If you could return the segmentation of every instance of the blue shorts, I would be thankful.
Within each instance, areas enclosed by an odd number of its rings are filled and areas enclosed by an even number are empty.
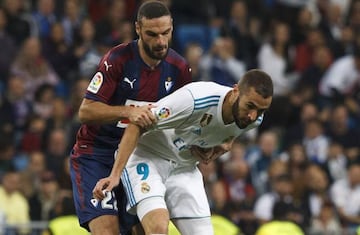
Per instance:
[[[121,184],[111,192],[108,192],[105,198],[100,202],[92,197],[92,191],[99,179],[109,176],[114,162],[113,155],[107,156],[96,156],[84,154],[76,154],[73,149],[71,153],[70,164],[70,169],[73,191],[74,202],[78,218],[81,226],[89,230],[88,223],[95,218],[102,215],[114,215],[118,216],[119,220],[121,234],[126,234],[130,231],[132,226],[140,222],[137,217],[126,212],[126,206],[127,200]]]

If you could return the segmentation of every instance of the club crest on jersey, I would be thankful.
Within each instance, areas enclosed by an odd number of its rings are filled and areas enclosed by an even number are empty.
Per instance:
[[[103,82],[103,74],[101,72],[97,72],[93,77],[87,89],[89,91],[96,94],[99,90]]]
[[[213,115],[211,114],[205,113],[202,117],[200,121],[200,123],[201,127],[205,127],[206,126],[211,122]]]
[[[159,120],[160,119],[164,119],[170,116],[170,109],[166,107],[163,107],[157,111],[156,114]]]
[[[141,185],[141,192],[144,193],[144,194],[149,192],[151,188],[146,182],[142,182]]]
[[[171,77],[168,77],[165,82],[165,88],[168,93],[169,91],[172,87],[173,86],[173,82]]]

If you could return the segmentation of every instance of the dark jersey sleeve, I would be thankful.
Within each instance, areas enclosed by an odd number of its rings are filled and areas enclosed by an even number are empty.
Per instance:
[[[190,65],[189,67],[188,63],[184,62],[181,66],[179,77],[178,76],[177,81],[178,81],[175,88],[176,90],[185,85],[191,82],[192,80],[192,75]]]
[[[122,61],[120,56],[115,56],[112,50],[105,54],[99,63],[98,67],[96,72],[91,80],[86,92],[85,97],[92,100],[108,103],[110,99],[113,95],[117,87],[117,85],[122,77]]]

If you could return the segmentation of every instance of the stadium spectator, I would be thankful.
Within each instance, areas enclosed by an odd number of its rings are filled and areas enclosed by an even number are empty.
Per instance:
[[[65,3],[64,15],[62,18],[61,23],[64,30],[64,40],[66,44],[66,45],[71,47],[74,43],[76,33],[79,29],[84,16],[84,12],[81,12],[81,4],[80,6],[81,1],[75,0],[66,0]]]
[[[234,50],[235,48],[235,55],[238,60],[244,62],[246,68],[250,69],[257,67],[257,63],[255,55],[257,55],[261,44],[259,39],[261,27],[260,19],[250,14],[249,11],[247,2],[242,0],[233,1],[230,9],[229,18],[221,29],[221,35],[232,37],[235,43]]]
[[[6,12],[7,21],[8,21],[7,25],[6,30],[12,37],[15,41],[17,46],[18,46],[22,45],[26,38],[28,38],[31,34],[31,15],[30,13],[26,11],[24,1],[20,0],[5,0],[4,2],[3,0],[3,5]]]
[[[330,202],[325,202],[321,207],[319,215],[316,217],[312,218],[311,223],[311,225],[309,229],[309,234],[312,235],[333,235],[342,234],[342,227],[333,204]]]
[[[37,0],[36,3],[36,7],[34,12],[32,12],[32,27],[33,35],[35,35],[41,39],[43,39],[49,37],[51,30],[52,25],[58,21],[57,17],[55,13],[55,1],[53,0]]]
[[[44,220],[46,221],[54,218],[57,216],[56,211],[56,206],[58,201],[59,193],[59,188],[57,180],[54,173],[51,171],[45,171],[41,173],[40,180],[39,191],[31,196],[28,200],[30,207],[30,216],[31,220],[36,221],[40,221]]]
[[[298,112],[295,112],[296,119],[294,119],[289,123],[289,127],[285,130],[284,129],[282,148],[285,149],[289,148],[292,144],[302,142],[302,141],[304,137],[305,123],[309,120],[315,118],[320,115],[319,112],[318,108],[315,103],[309,102],[305,102],[305,103],[301,105]]]
[[[336,181],[331,185],[330,192],[331,199],[334,203],[335,207],[339,214],[340,219],[344,227],[346,227],[350,232],[356,230],[357,226],[360,222],[360,215],[359,217],[360,209],[360,204],[359,200],[360,196],[360,164],[351,164],[348,169],[348,173],[346,178],[340,179]]]
[[[202,69],[200,65],[203,55],[204,51],[200,44],[196,43],[190,43],[186,45],[184,52],[184,56],[185,58],[188,62],[190,67],[191,67],[193,80],[194,81],[206,80],[203,69]]]
[[[360,74],[360,50],[359,46],[356,46],[352,53],[339,58],[332,64],[321,79],[319,86],[320,93],[324,99],[323,107],[331,107],[332,105],[341,103],[345,102],[352,112],[359,113],[360,107],[357,102],[357,94],[359,91],[359,86],[358,86]]]
[[[307,120],[304,127],[304,136],[302,140],[306,153],[307,157],[308,157],[310,162],[316,163],[319,164],[323,164],[326,162],[329,145],[329,141],[328,136],[325,135],[324,130],[324,124],[317,118],[314,118]]]
[[[354,162],[358,162],[360,155],[360,147],[357,140],[360,138],[360,133],[357,127],[360,124],[356,124],[355,125],[356,121],[351,121],[357,119],[352,119],[348,109],[345,105],[340,104],[334,106],[330,111],[330,113],[326,128],[326,135],[329,137],[330,141],[335,142],[341,145],[344,150],[344,153],[347,157],[349,163]]]
[[[11,117],[10,121],[12,126],[13,126],[13,130],[17,132],[17,135],[21,135],[25,128],[25,125],[29,116],[33,113],[33,108],[34,104],[30,101],[26,99],[26,92],[25,85],[20,77],[16,76],[11,76],[8,82],[6,92],[5,90],[2,105],[7,104],[9,105],[7,109],[4,109],[1,116],[3,118],[9,115]],[[4,124],[8,122],[4,120],[0,123]]]
[[[68,155],[67,148],[67,144],[66,140],[67,138],[66,131],[60,127],[51,130],[48,137],[45,141],[46,145],[45,156],[46,154],[46,163],[47,169],[51,170],[55,175],[56,178],[58,179],[63,171],[64,167],[64,161]]]
[[[258,139],[258,143],[251,148],[250,147],[246,156],[246,160],[248,163],[250,170],[250,176],[251,182],[255,190],[258,195],[264,194],[264,193],[269,191],[269,187],[268,183],[269,181],[268,170],[273,160],[278,159],[278,152],[279,138],[276,132],[271,130],[261,133]]]
[[[2,8],[0,8],[0,45],[4,46],[3,47],[3,51],[0,54],[0,93],[4,88],[5,84],[6,84],[9,71],[9,68],[12,62],[16,55],[17,50],[15,41],[6,30],[6,25],[7,27],[8,22],[5,10]]]
[[[41,177],[42,173],[46,170],[46,161],[44,153],[40,151],[35,151],[28,154],[28,163],[26,168],[21,171],[20,170],[22,186],[20,190],[25,197],[29,199],[32,196],[37,193],[40,187]]]
[[[52,68],[49,63],[43,56],[41,52],[41,43],[39,39],[35,37],[28,37],[24,42],[24,43],[20,49],[16,58],[11,67],[10,73],[17,76],[22,79],[26,90],[26,98],[31,101],[33,100],[35,92],[41,85],[46,84],[50,85],[55,86],[59,83],[59,79],[57,75]]]
[[[346,156],[344,151],[344,147],[340,144],[336,142],[330,142],[329,148],[328,149],[327,160],[324,165],[324,168],[328,176],[328,178],[331,184],[335,181],[346,177],[347,173],[347,168],[349,164],[349,162],[351,163]]]
[[[25,224],[30,222],[29,211],[29,204],[26,198],[22,195],[20,191],[21,183],[20,178],[21,180],[20,174],[16,171],[10,170],[6,171],[1,180],[0,191],[0,210],[4,212],[7,224],[10,225]],[[16,231],[7,231],[10,232],[20,232],[20,234],[25,234],[29,231],[23,229],[19,230],[16,226],[14,229]]]
[[[271,75],[274,79],[274,99],[278,96],[285,96],[289,94],[293,89],[294,83],[295,85],[297,75],[295,73],[291,74],[293,70],[293,64],[294,60],[293,56],[290,52],[293,46],[290,43],[290,29],[288,24],[284,22],[275,22],[272,28],[271,35],[268,41],[264,41],[260,47],[259,51],[257,55],[258,63],[258,67]]]
[[[272,210],[274,206],[277,201],[285,201],[290,204],[295,205],[294,201],[293,192],[293,187],[290,175],[284,174],[279,174],[271,179],[271,191],[260,195],[257,199],[254,206],[254,212],[255,216],[260,224],[263,224],[272,220],[273,218],[272,214]]]
[[[54,23],[51,27],[49,36],[43,39],[42,44],[42,53],[51,66],[61,79],[62,90],[58,90],[63,97],[67,97],[68,93],[68,87],[71,86],[72,81],[77,77],[78,66],[78,62],[75,56],[71,47],[65,43],[65,32],[63,26],[59,23]]]
[[[271,214],[273,219],[266,223],[261,226],[256,233],[256,235],[281,235],[279,234],[287,235],[291,234],[292,235],[304,235],[304,233],[300,227],[293,221],[293,216],[294,210],[293,205],[281,200],[274,204]]]
[[[219,38],[214,41],[210,50],[208,54],[204,55],[200,63],[201,70],[204,72],[203,80],[207,80],[215,82],[219,84],[229,86],[231,87],[239,81],[246,70],[245,64],[241,60],[236,59],[235,54],[235,44],[233,39],[229,37]]]

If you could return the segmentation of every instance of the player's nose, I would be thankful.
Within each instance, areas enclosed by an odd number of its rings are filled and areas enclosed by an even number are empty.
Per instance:
[[[249,117],[251,121],[255,121],[257,117],[257,111],[256,110],[252,110],[248,113],[248,117]]]

